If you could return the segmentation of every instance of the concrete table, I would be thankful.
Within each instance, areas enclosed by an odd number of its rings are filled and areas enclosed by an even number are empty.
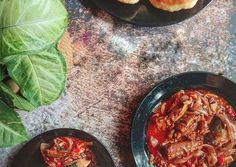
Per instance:
[[[207,71],[216,73],[220,73],[232,80],[236,82],[236,0],[214,0],[212,4],[196,16],[184,22],[171,26],[159,28],[151,28],[139,27],[123,23],[113,18],[103,11],[97,8],[87,0],[82,1],[78,0],[67,0],[66,4],[69,12],[70,21],[69,26],[69,32],[72,39],[72,43],[74,62],[65,91],[59,100],[48,106],[42,107],[29,113],[24,112],[20,112],[21,117],[31,138],[45,131],[63,127],[80,129],[89,132],[98,138],[107,148],[111,154],[117,167],[129,167],[133,166],[130,148],[130,131],[132,116],[142,99],[154,85],[163,79],[175,74],[188,71]],[[9,164],[14,156],[23,145],[19,145],[14,147],[5,149],[0,149],[0,166],[5,167]]]

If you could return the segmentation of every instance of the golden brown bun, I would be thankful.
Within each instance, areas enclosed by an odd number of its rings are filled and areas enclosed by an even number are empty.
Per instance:
[[[129,4],[134,4],[139,2],[139,0],[118,0],[119,2]]]
[[[164,10],[172,12],[177,11],[184,9],[188,9],[193,8],[196,4],[198,0],[150,0],[150,2],[154,7]]]

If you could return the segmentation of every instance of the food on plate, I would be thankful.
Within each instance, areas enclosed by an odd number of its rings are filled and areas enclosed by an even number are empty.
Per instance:
[[[157,8],[160,9],[171,12],[178,11],[184,9],[190,9],[194,7],[198,1],[199,0],[149,0],[152,5]],[[139,2],[139,0],[118,0],[119,2],[127,4],[134,4]]]
[[[149,0],[152,5],[157,8],[160,9],[172,12],[177,11],[184,9],[188,9],[193,8],[196,4],[198,0]]]
[[[127,4],[134,4],[139,2],[139,0],[118,0],[119,2]]]
[[[156,107],[154,113],[150,116],[147,127],[146,136],[147,147],[149,154],[150,163],[159,167],[164,167],[168,166],[175,167],[189,166],[206,167],[222,166],[227,167],[235,160],[236,156],[235,152],[236,152],[235,146],[236,142],[236,116],[233,108],[225,99],[209,91],[203,90],[181,90],[162,102]]]
[[[95,155],[93,153],[88,147],[94,145],[92,144],[94,143],[90,142],[83,141],[77,138],[71,137],[58,137],[56,138],[55,138],[52,145],[45,143],[41,143],[40,148],[41,152],[46,163],[48,167],[95,167],[96,165]]]

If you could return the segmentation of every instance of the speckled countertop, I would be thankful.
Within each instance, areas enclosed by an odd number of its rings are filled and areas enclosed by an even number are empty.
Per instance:
[[[135,26],[126,24],[115,19],[97,8],[87,0],[82,1],[78,0],[67,0],[67,5],[70,15],[69,32],[72,40],[72,44],[74,59],[74,66],[72,67],[66,89],[60,99],[51,105],[39,108],[29,113],[20,112],[21,117],[31,138],[48,130],[63,127],[75,128],[84,130],[94,135],[105,145],[111,154],[117,167],[129,167],[133,166],[131,159],[129,137],[132,115],[141,100],[150,89],[159,81],[174,74],[188,71],[203,70],[222,74],[232,80],[236,82],[236,0],[214,0],[212,4],[199,14],[191,19],[176,25],[159,28],[148,28]],[[6,167],[22,145],[5,149],[0,149],[0,167]]]

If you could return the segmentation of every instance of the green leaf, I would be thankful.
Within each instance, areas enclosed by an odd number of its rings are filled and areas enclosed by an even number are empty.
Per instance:
[[[6,66],[0,65],[0,81],[4,80],[8,75],[7,73]]]
[[[66,5],[65,4],[65,0],[61,0],[62,4]]]
[[[56,100],[64,89],[65,85],[66,77],[66,64],[65,59],[55,48],[51,48],[47,50],[40,53],[29,55],[13,56],[6,64],[8,71],[9,75],[17,84],[20,88],[21,93],[29,102],[35,106],[37,106],[49,104]]]
[[[3,83],[0,82],[0,96],[3,100],[3,101],[9,105],[9,106],[14,108],[15,107],[22,110],[26,110],[29,111],[34,109],[35,108],[32,104],[22,97],[21,97],[18,95],[17,95],[11,90]]]
[[[6,147],[18,144],[28,139],[26,131],[17,113],[7,106],[4,102],[0,101],[0,148]]]
[[[34,52],[42,51],[45,49],[55,45],[64,32],[68,21],[67,16],[68,14],[61,0],[0,0],[0,45],[0,53],[1,59],[6,57],[10,55],[36,53]]]

